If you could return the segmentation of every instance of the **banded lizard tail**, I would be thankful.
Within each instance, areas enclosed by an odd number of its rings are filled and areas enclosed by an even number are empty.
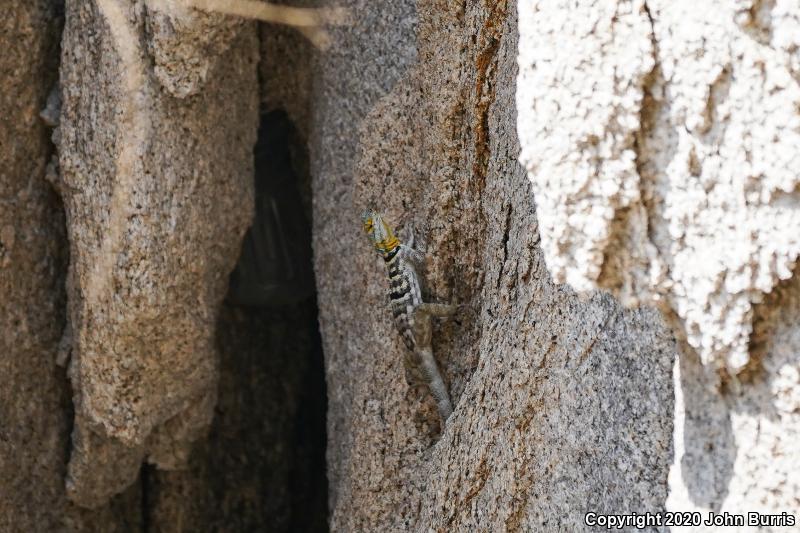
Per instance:
[[[419,277],[414,265],[420,265],[424,259],[423,254],[413,248],[413,233],[408,244],[404,244],[393,234],[392,230],[380,214],[370,209],[361,214],[364,228],[377,252],[382,256],[387,266],[390,284],[389,298],[395,324],[408,350],[404,358],[407,380],[412,384],[423,383],[427,384],[435,400],[441,417],[444,424],[452,412],[452,407],[449,395],[433,355],[431,342],[432,332],[432,318],[453,317],[458,307],[454,305],[423,302]]]

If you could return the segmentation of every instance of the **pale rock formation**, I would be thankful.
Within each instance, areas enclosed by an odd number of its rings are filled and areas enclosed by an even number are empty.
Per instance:
[[[734,374],[747,366],[753,307],[781,280],[789,279],[800,249],[800,195],[797,190],[800,161],[800,90],[797,63],[800,11],[789,2],[709,2],[644,0],[611,2],[520,2],[521,31],[519,89],[517,97],[521,158],[529,173],[541,212],[542,241],[548,266],[555,279],[585,292],[597,287],[612,289],[625,303],[658,302],[678,314],[687,339],[706,364],[721,364]]]

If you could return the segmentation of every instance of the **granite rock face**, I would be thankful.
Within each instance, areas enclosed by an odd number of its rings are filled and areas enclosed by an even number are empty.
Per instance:
[[[4,531],[175,531],[176,524],[199,530],[325,530],[324,428],[325,392],[313,297],[284,312],[230,307],[218,317],[243,234],[252,216],[253,150],[259,117],[258,40],[255,24],[244,19],[177,9],[169,2],[11,2],[0,26],[0,38],[5,50],[0,59],[0,327],[0,419],[0,528]],[[292,139],[306,192],[308,166],[301,139]],[[266,62],[262,75],[279,87],[277,62]]]

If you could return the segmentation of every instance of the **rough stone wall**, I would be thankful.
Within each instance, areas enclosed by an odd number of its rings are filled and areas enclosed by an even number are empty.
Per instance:
[[[797,509],[800,502],[799,456],[795,443],[800,421],[800,385],[796,318],[798,294],[793,274],[800,249],[800,199],[797,169],[800,162],[800,79],[798,65],[800,9],[795,2],[750,0],[705,2],[646,0],[608,2],[587,0],[578,2],[519,2],[520,40],[517,106],[523,161],[535,191],[545,260],[555,279],[581,291],[608,288],[627,305],[656,304],[670,320],[681,344],[680,366],[676,367],[675,459],[670,478],[670,508],[727,511],[758,510],[775,513]]]
[[[504,2],[419,2],[350,3],[359,15],[354,26],[335,34],[335,47],[319,61],[311,144],[314,203],[315,259],[329,394],[328,463],[332,531],[424,531],[581,530],[585,511],[652,511],[664,509],[672,444],[673,395],[671,370],[676,348],[672,336],[655,311],[625,311],[607,295],[596,294],[584,299],[551,282],[540,248],[536,206],[523,168],[516,162],[519,153],[514,106],[517,44],[516,5]],[[427,297],[434,301],[454,301],[466,306],[456,321],[436,327],[434,348],[453,396],[456,410],[442,432],[429,395],[410,390],[403,377],[403,344],[394,330],[388,306],[386,270],[361,233],[359,213],[371,202],[398,226],[412,226],[427,248]]]
[[[100,0],[67,3],[61,72],[63,106],[58,134],[61,176],[57,183],[65,202],[71,255],[68,283],[70,371],[75,405],[75,424],[68,482],[69,497],[84,506],[95,507],[136,480],[143,459],[166,470],[183,466],[187,459],[190,444],[206,431],[216,399],[217,366],[214,342],[217,314],[252,211],[252,152],[258,115],[257,42],[254,24],[222,24],[216,58],[208,58],[208,39],[191,38],[208,32],[208,16],[181,19],[181,13],[160,12],[157,5]],[[187,60],[193,45],[198,61]],[[200,74],[185,74],[194,67]]]

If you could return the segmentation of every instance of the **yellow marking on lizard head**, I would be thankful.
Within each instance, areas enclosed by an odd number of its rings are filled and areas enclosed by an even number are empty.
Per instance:
[[[393,251],[399,246],[400,242],[394,235],[390,227],[384,220],[382,216],[373,209],[367,209],[362,215],[362,222],[364,229],[376,250],[383,255],[387,255]]]

